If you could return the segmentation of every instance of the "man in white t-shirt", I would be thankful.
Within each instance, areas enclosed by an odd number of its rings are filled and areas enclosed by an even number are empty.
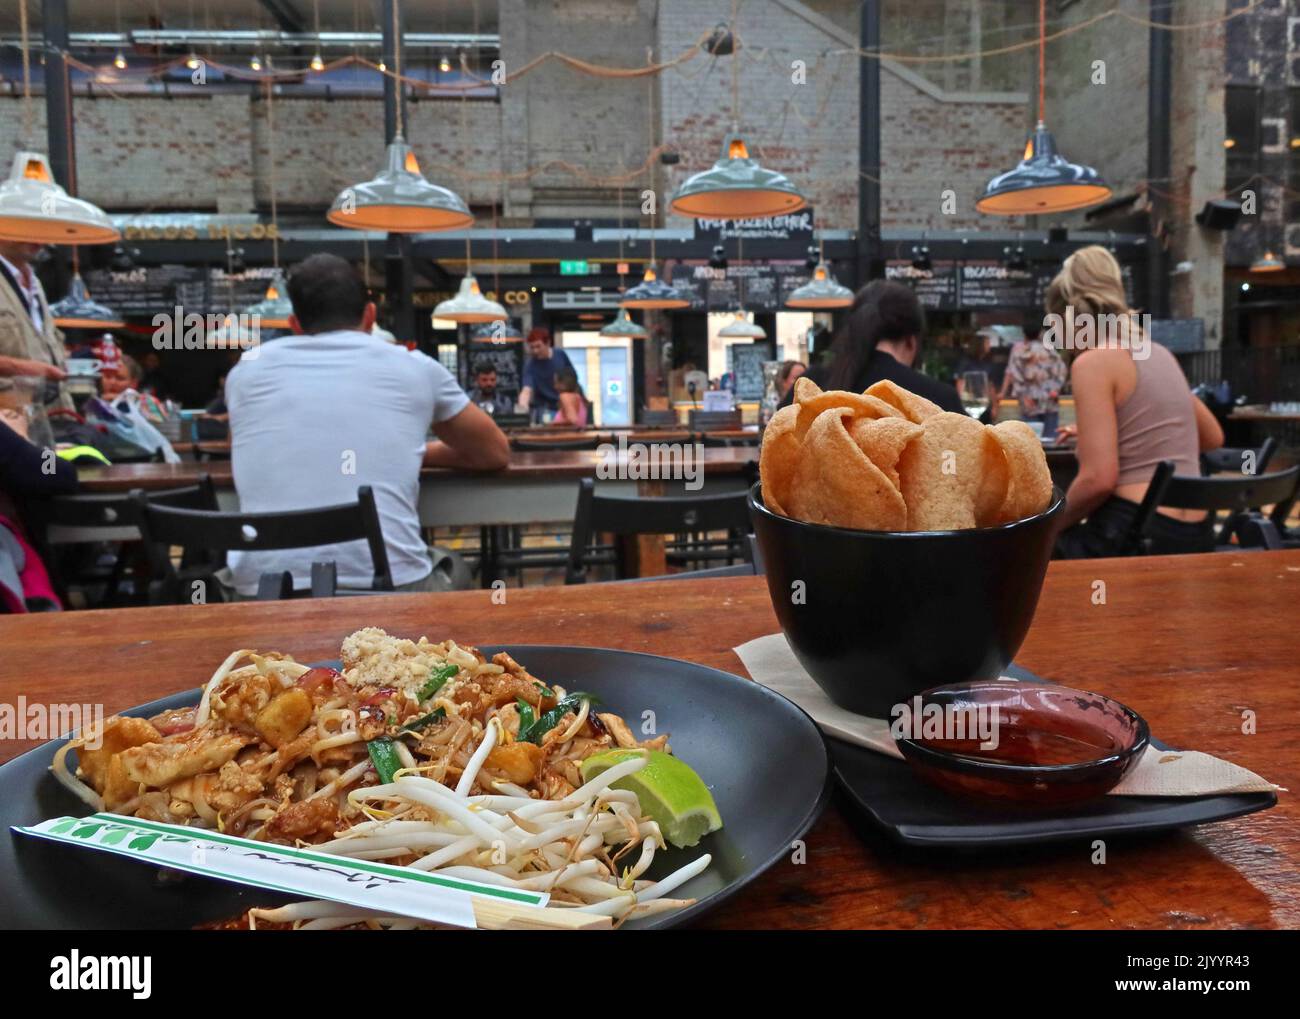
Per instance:
[[[297,266],[289,276],[288,291],[295,313],[289,320],[294,335],[270,341],[245,354],[228,375],[225,392],[231,430],[233,475],[242,510],[252,512],[286,511],[355,502],[359,486],[368,485],[374,490],[394,584],[399,591],[432,590],[432,563],[421,534],[417,508],[420,466],[447,466],[489,471],[504,468],[509,460],[509,442],[490,417],[471,404],[450,373],[433,358],[385,342],[371,333],[376,310],[358,273],[348,262],[334,255],[316,254]],[[278,551],[230,553],[228,561],[235,590],[242,596],[255,595],[261,573],[290,570],[297,589],[308,588],[312,562],[335,561],[340,587],[369,588],[374,568],[364,540],[336,545]],[[426,442],[430,425],[438,441]]]

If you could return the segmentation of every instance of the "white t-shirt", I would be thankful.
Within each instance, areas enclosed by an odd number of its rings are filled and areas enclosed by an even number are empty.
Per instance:
[[[354,503],[359,486],[373,487],[394,584],[409,584],[428,576],[431,566],[417,516],[419,474],[429,427],[458,415],[470,402],[451,374],[434,359],[357,331],[339,331],[310,336],[290,336],[270,341],[245,354],[228,376],[225,393],[230,419],[234,480],[243,512],[273,512]],[[337,545],[264,552],[231,552],[227,560],[240,594],[255,594],[261,573],[291,570],[297,588],[309,587],[312,561],[335,561],[340,586],[369,588],[374,570],[366,542],[356,541]]]

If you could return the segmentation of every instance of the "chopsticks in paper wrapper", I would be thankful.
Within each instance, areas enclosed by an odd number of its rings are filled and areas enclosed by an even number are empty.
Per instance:
[[[282,893],[348,904],[374,916],[398,916],[466,928],[561,929],[610,928],[611,918],[547,906],[548,894],[459,879],[374,861],[352,859],[313,850],[251,840],[218,832],[98,812],[85,818],[58,817],[33,826],[14,826],[13,831],[28,836],[108,852],[165,867]]]

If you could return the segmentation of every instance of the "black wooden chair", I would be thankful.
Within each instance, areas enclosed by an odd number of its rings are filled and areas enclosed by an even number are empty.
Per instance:
[[[556,439],[550,440],[539,438],[528,438],[516,437],[511,439],[511,446],[513,450],[521,452],[556,451],[585,451],[597,449],[600,444],[607,440],[599,434],[572,439]]]
[[[129,494],[105,494],[86,493],[53,497],[30,505],[27,519],[40,525],[28,530],[35,535],[44,561],[50,565],[53,581],[62,599],[66,601],[70,586],[89,589],[104,583],[104,592],[97,602],[108,607],[115,602],[127,575],[130,558],[125,547],[141,541],[137,505]],[[219,507],[211,476],[204,474],[192,485],[147,493],[151,504],[180,508],[214,511]],[[96,546],[103,554],[96,554],[94,563],[85,562],[86,546]]]
[[[176,571],[169,553],[171,546],[215,552],[283,550],[363,540],[367,541],[373,564],[371,591],[392,591],[393,583],[373,490],[368,486],[359,487],[356,503],[309,509],[267,513],[230,513],[183,509],[153,505],[142,492],[132,492],[138,510],[140,531],[149,545],[157,574],[160,578],[150,595],[156,603],[175,603],[189,600],[185,596],[188,583],[202,578]],[[258,594],[282,591],[282,577],[271,573],[272,580],[263,579]],[[315,565],[313,567],[313,588],[317,587]]]
[[[1279,509],[1284,523],[1287,506],[1294,502],[1300,477],[1300,466],[1268,474],[1204,477],[1175,476],[1173,461],[1163,461],[1157,467],[1126,538],[1125,549],[1130,554],[1149,554],[1160,551],[1153,543],[1149,532],[1158,506],[1214,512],[1228,511],[1228,534],[1219,534],[1219,544],[1227,544],[1235,534],[1241,548],[1277,549],[1284,546],[1277,520]],[[1259,509],[1266,504],[1275,504],[1273,516],[1265,517]]]
[[[646,535],[689,535],[724,530],[732,537],[729,559],[745,558],[745,541],[750,525],[745,492],[641,498],[596,495],[593,479],[585,478],[579,481],[579,492],[565,578],[566,585],[584,583],[589,568],[596,565],[619,565],[615,549],[592,549],[593,536],[599,533],[609,533],[619,536]],[[702,560],[728,557],[702,550],[693,558]]]
[[[699,432],[729,430],[737,430],[743,427],[742,413],[738,410],[728,411],[706,411],[692,409],[689,413],[688,426],[691,432]]]
[[[1223,447],[1202,453],[1200,458],[1203,477],[1223,473],[1243,474],[1249,460],[1253,460],[1253,474],[1263,474],[1267,469],[1280,444],[1270,435],[1257,448],[1243,447]]]

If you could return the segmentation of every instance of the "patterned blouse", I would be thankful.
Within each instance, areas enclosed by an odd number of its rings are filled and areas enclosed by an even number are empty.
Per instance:
[[[1022,340],[1015,343],[1011,352],[1007,370],[1011,394],[1018,399],[1022,416],[1027,417],[1053,412],[1058,409],[1060,393],[1068,376],[1067,366],[1059,354],[1038,340]]]

